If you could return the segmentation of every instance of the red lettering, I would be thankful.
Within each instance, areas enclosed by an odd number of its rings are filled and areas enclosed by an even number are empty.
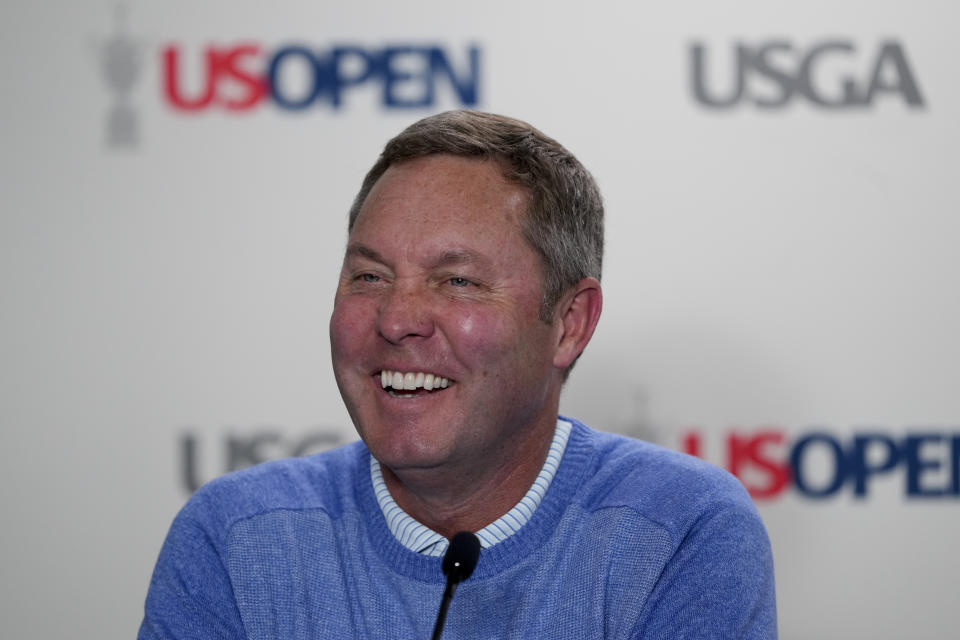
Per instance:
[[[227,52],[221,53],[218,62],[218,75],[226,75],[232,78],[242,87],[246,89],[245,93],[238,96],[233,96],[219,100],[228,110],[242,110],[251,108],[263,99],[268,90],[266,79],[262,74],[256,74],[240,66],[240,61],[244,58],[259,56],[260,50],[256,44],[238,46]]]
[[[703,458],[701,444],[701,436],[699,432],[693,431],[689,431],[682,439],[681,450],[683,452],[696,457]]]
[[[179,49],[172,45],[163,50],[163,73],[165,94],[169,102],[177,108],[188,111],[194,111],[206,108],[213,101],[216,87],[217,59],[217,51],[211,47],[206,50],[207,71],[205,88],[198,97],[191,99],[186,98],[182,95],[180,87]]]
[[[260,50],[257,45],[247,44],[220,50],[212,46],[206,48],[204,58],[206,65],[205,82],[196,96],[188,97],[184,95],[180,62],[180,49],[172,44],[163,50],[163,71],[164,91],[169,103],[180,110],[189,111],[198,111],[206,108],[215,102],[230,110],[242,110],[251,108],[263,99],[268,93],[267,81],[262,74],[258,74],[245,67],[242,63],[245,59],[260,55]],[[227,80],[235,87],[239,87],[239,91],[231,91],[229,95],[223,96],[220,87],[223,80]]]
[[[761,431],[755,435],[743,438],[735,433],[729,434],[727,443],[729,459],[728,470],[740,479],[753,498],[770,498],[784,490],[791,481],[791,472],[788,464],[769,457],[766,450],[771,445],[780,445],[784,439],[784,434],[779,431]],[[751,469],[759,470],[768,480],[764,483],[757,484],[753,482],[753,474],[747,475]]]

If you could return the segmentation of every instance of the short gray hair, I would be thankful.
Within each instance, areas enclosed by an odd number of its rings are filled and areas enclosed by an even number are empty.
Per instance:
[[[526,241],[539,254],[542,265],[542,302],[539,316],[542,321],[551,322],[555,306],[565,292],[585,277],[601,278],[603,246],[603,205],[599,190],[592,176],[574,156],[557,142],[525,122],[499,115],[458,109],[431,116],[414,123],[388,142],[377,161],[367,174],[350,210],[349,226],[351,230],[372,187],[391,165],[435,154],[443,154],[494,160],[501,164],[506,179],[525,188],[529,198],[523,232]]]

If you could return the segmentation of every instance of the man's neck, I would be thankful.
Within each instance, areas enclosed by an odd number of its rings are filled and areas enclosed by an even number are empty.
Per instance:
[[[498,457],[496,466],[475,468],[468,465],[460,465],[454,469],[407,469],[395,471],[382,464],[383,479],[397,504],[414,519],[448,538],[460,531],[477,531],[500,518],[520,501],[535,481],[546,459],[553,436],[556,420],[548,428],[542,426],[520,443],[505,443],[504,448],[511,448]]]

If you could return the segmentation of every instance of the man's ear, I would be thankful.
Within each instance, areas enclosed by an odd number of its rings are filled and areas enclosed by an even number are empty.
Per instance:
[[[555,367],[565,369],[571,365],[585,348],[592,336],[599,320],[602,308],[602,291],[600,283],[597,279],[589,277],[581,280],[563,296],[556,310],[555,320],[558,324],[557,344],[553,362]]]

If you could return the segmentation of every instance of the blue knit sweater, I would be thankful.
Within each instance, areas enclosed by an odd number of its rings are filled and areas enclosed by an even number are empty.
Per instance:
[[[481,553],[476,572],[457,589],[447,618],[444,639],[505,638],[583,639],[588,638],[776,638],[776,624],[771,550],[765,530],[746,492],[732,476],[697,459],[624,437],[598,433],[573,420],[574,426],[561,466],[542,504],[520,532]],[[307,458],[277,461],[225,476],[198,490],[176,518],[161,551],[148,594],[139,638],[291,638],[430,638],[444,585],[439,558],[422,556],[402,547],[389,531],[373,493],[366,446],[356,443]]]

